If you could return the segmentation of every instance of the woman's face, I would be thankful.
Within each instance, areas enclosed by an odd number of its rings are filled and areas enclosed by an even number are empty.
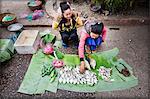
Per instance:
[[[72,13],[71,9],[66,9],[68,10],[65,10],[63,14],[66,19],[71,19]]]
[[[96,34],[92,32],[90,33],[90,37],[95,39],[99,37],[99,34]]]

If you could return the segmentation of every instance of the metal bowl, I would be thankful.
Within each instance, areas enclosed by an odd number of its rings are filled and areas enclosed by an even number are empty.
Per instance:
[[[14,23],[16,24],[12,24],[7,27],[8,30],[12,32],[18,31],[22,29],[23,28],[23,24],[19,23]]]

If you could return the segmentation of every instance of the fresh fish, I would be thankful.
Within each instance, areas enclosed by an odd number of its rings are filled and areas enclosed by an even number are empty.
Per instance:
[[[82,81],[80,81],[80,84],[84,84],[84,82]]]
[[[93,69],[95,69],[96,65],[96,61],[94,59],[90,58],[90,64]]]
[[[64,83],[62,84],[66,84],[66,80],[64,78],[62,82]]]
[[[59,73],[61,75],[64,73],[63,70],[60,70]]]
[[[70,79],[70,83],[72,84],[73,83],[73,79]]]
[[[70,81],[70,79],[68,77],[66,80],[66,83],[69,83]]]
[[[59,81],[60,84],[61,82],[62,84],[63,80],[60,76]]]
[[[102,78],[103,79],[106,81],[110,81],[111,79],[110,80],[111,76],[111,70],[113,70],[109,68],[105,68],[104,66],[101,66],[99,69],[99,74]]]
[[[83,60],[85,61],[85,66],[88,70],[92,70],[91,69],[89,62],[87,60]]]
[[[91,86],[94,86],[92,85],[97,84],[97,80],[98,81],[95,73],[92,72],[88,70],[86,70],[84,74],[80,74],[79,69],[79,67],[73,68],[68,67],[64,67],[64,68],[60,70],[61,75],[60,75],[59,79],[59,83],[63,83],[63,84],[67,83],[76,84],[87,84]]]

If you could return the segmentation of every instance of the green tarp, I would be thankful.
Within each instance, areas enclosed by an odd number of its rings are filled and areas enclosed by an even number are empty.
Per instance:
[[[51,63],[51,62],[53,59],[53,57],[48,56],[44,55],[41,51],[39,51],[34,55],[33,56],[30,64],[26,74],[20,87],[18,91],[19,92],[29,94],[38,94],[43,93],[47,90],[51,92],[57,92],[57,89],[61,89],[66,90],[78,92],[99,92],[106,91],[121,90],[130,88],[135,86],[138,84],[138,80],[132,73],[132,68],[122,59],[117,59],[116,57],[119,51],[117,48],[114,48],[114,49],[107,51],[102,52],[94,54],[92,56],[97,62],[96,68],[98,68],[103,65],[107,65],[107,66],[112,68],[112,78],[115,80],[112,82],[106,82],[99,77],[98,80],[99,78],[98,84],[94,85],[95,86],[82,85],[64,84],[62,84],[58,83],[58,78],[52,83],[49,82],[49,78],[45,76],[45,77],[42,78],[41,75],[41,71],[43,62],[47,62]],[[63,61],[64,61],[66,65],[74,66],[75,65],[79,65],[79,58],[77,55],[65,54],[64,53]],[[116,64],[120,70],[122,67],[119,63],[119,62],[123,63],[130,71],[131,72],[131,76],[129,77],[125,77],[117,71],[114,67]],[[97,72],[97,70],[93,70],[93,72]],[[59,69],[58,70],[59,72]]]
[[[10,39],[0,39],[0,62],[3,62],[10,59],[14,52],[14,48],[13,43]]]

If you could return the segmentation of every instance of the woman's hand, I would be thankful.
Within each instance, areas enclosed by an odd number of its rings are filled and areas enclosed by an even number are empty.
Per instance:
[[[85,71],[85,62],[83,61],[81,61],[80,68],[80,73],[82,73],[82,75]]]

